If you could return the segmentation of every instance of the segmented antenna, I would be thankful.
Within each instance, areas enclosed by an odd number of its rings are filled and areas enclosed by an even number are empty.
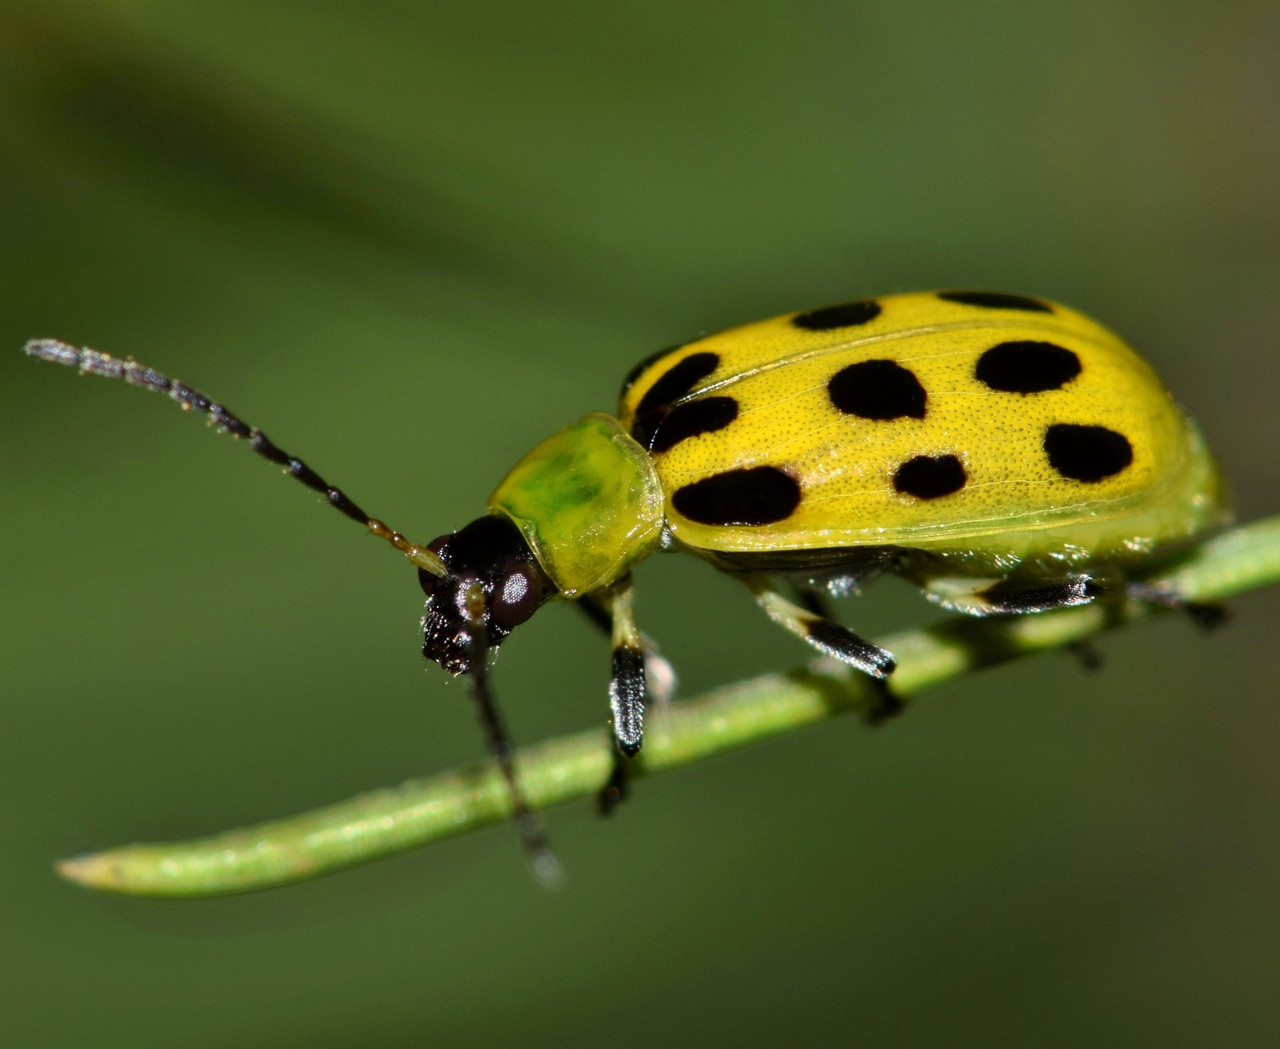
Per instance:
[[[129,384],[165,394],[185,410],[193,409],[206,414],[213,425],[240,438],[247,438],[252,449],[264,458],[285,468],[286,472],[308,487],[324,495],[334,507],[404,553],[414,565],[436,576],[445,576],[447,571],[442,561],[430,550],[412,543],[378,519],[370,517],[341,490],[330,485],[300,459],[291,456],[271,442],[262,431],[247,425],[221,405],[195,390],[131,359],[122,360],[89,348],[79,349],[57,340],[37,339],[27,343],[23,350],[27,355],[69,367],[77,367],[80,372],[122,380]]]

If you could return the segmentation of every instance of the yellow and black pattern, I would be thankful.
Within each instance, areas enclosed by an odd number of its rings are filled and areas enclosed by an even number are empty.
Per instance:
[[[1193,486],[1182,483],[1190,464],[1203,456],[1197,435],[1150,368],[1114,334],[1076,311],[1046,301],[1001,293],[958,291],[898,295],[852,302],[746,325],[672,349],[641,364],[623,387],[619,419],[652,455],[667,499],[667,522],[678,541],[696,550],[751,551],[891,544],[914,546],[998,536],[1159,510],[1157,530],[1178,533],[1195,530],[1203,508],[1181,505]]]

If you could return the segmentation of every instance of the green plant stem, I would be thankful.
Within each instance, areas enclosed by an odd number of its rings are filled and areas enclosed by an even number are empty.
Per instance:
[[[297,881],[475,829],[509,817],[509,796],[496,766],[486,762],[411,781],[301,814],[192,841],[127,846],[63,861],[56,866],[61,876],[96,889],[146,896],[199,897],[241,892]],[[825,665],[733,684],[651,715],[642,756],[634,763],[637,777],[689,764],[719,752],[867,706],[873,697],[864,677],[839,665]],[[1100,631],[1157,614],[1155,606],[1130,601],[1021,617],[949,618],[929,627],[878,639],[898,660],[893,689],[902,697],[914,697],[929,687],[987,665],[1085,640]],[[1151,581],[1192,601],[1212,602],[1280,580],[1280,516],[1222,533],[1205,542]],[[612,758],[609,736],[603,728],[553,740],[520,751],[517,760],[525,796],[538,809],[595,794],[608,775]]]

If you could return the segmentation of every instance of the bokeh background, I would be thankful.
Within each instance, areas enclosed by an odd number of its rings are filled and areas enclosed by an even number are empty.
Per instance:
[[[47,334],[140,358],[221,399],[395,526],[425,540],[475,517],[494,482],[534,442],[587,410],[611,407],[620,376],[644,354],[695,333],[831,301],[921,287],[990,287],[1058,298],[1099,316],[1139,346],[1199,418],[1233,480],[1245,519],[1279,511],[1280,11],[1273,2],[633,3],[6,0],[0,8],[0,749],[0,1043],[7,1046],[970,1045],[1272,1046],[1280,1016],[1280,780],[1276,593],[1240,598],[1232,625],[1209,638],[1174,618],[1106,640],[1101,674],[1049,655],[950,685],[880,732],[843,720],[642,784],[632,804],[606,823],[581,803],[549,814],[568,886],[550,895],[528,877],[507,826],[284,890],[191,903],[94,896],[54,878],[56,857],[127,842],[190,837],[311,807],[477,757],[482,747],[465,692],[418,656],[419,589],[398,559],[278,472],[156,397],[25,360],[22,341]],[[688,558],[667,557],[641,567],[638,615],[680,669],[684,694],[805,660],[803,647],[767,624],[738,586]],[[607,651],[570,607],[536,616],[504,649],[496,680],[517,737],[529,741],[603,722]],[[889,582],[846,609],[871,634],[937,614]]]

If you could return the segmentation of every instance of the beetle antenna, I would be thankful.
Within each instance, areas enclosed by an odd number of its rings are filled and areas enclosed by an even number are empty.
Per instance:
[[[543,832],[539,819],[529,807],[516,778],[511,742],[489,687],[488,655],[490,650],[486,640],[485,601],[480,583],[473,583],[466,594],[467,613],[470,619],[470,666],[468,676],[480,719],[489,742],[489,748],[506,782],[513,817],[525,852],[534,875],[545,888],[557,888],[562,880],[562,869]]]
[[[36,339],[28,342],[24,348],[26,355],[77,369],[81,372],[122,380],[129,384],[166,394],[185,410],[194,409],[207,415],[212,424],[238,438],[247,438],[252,449],[266,459],[284,467],[286,472],[308,487],[324,495],[334,507],[404,553],[414,565],[436,576],[445,576],[448,572],[439,557],[427,548],[412,543],[378,519],[370,517],[341,490],[329,484],[301,460],[280,449],[257,428],[248,426],[223,406],[195,390],[129,358],[122,360],[89,348],[80,349],[58,340]]]

